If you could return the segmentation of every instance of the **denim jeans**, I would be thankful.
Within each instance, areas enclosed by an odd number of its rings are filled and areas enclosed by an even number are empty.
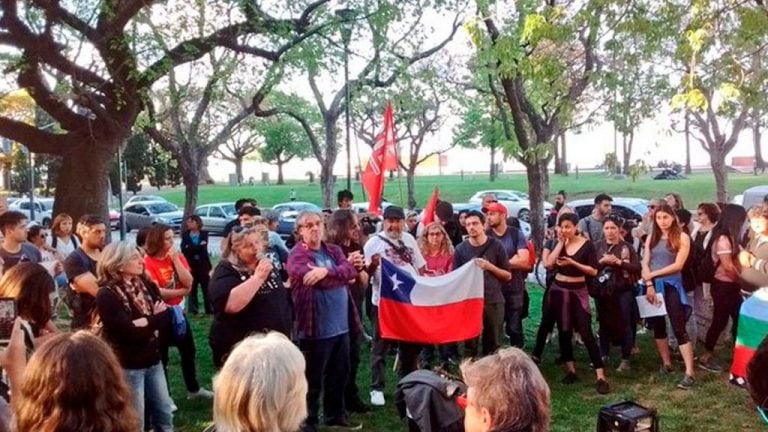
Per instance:
[[[323,398],[323,411],[326,422],[337,422],[345,419],[345,410],[344,391],[350,374],[349,363],[349,333],[323,339],[303,339],[299,341],[300,348],[305,358],[306,364],[305,374],[308,382],[307,403],[308,415],[306,424],[315,425],[319,424],[320,401],[321,393]]]
[[[147,369],[126,369],[125,373],[128,384],[132,390],[134,403],[139,419],[145,419],[145,407],[149,412],[153,429],[157,432],[168,432],[173,431],[172,401],[169,395],[162,364],[159,362]]]

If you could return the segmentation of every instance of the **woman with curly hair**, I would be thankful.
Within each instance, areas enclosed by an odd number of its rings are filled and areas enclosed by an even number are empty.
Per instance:
[[[133,406],[131,392],[125,380],[121,366],[109,346],[91,333],[81,331],[76,333],[57,335],[40,347],[31,358],[24,372],[21,385],[14,393],[13,405],[16,416],[14,430],[44,432],[134,432],[142,428]]]

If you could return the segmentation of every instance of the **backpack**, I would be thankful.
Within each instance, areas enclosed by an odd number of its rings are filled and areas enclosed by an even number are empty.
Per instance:
[[[716,264],[712,257],[712,248],[717,239],[711,238],[698,262],[697,271],[696,273],[698,282],[703,283],[713,283],[715,273],[720,263],[719,259]]]
[[[535,268],[536,264],[537,258],[535,247],[533,242],[529,240],[527,243],[527,247],[529,254],[529,271],[531,271]]]

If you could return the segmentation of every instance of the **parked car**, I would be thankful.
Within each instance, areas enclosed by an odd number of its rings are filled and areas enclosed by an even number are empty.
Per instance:
[[[521,221],[530,222],[530,206],[529,195],[524,192],[513,190],[483,190],[475,193],[467,202],[481,204],[484,196],[488,194],[493,194],[499,202],[507,207],[509,215],[517,217]],[[551,203],[544,201],[544,211],[546,215],[553,207]]]
[[[158,202],[156,201],[168,202],[166,199],[160,196],[152,195],[134,195],[128,199],[124,205],[124,207],[128,206],[128,205],[137,203],[142,202]]]
[[[109,217],[109,221],[110,229],[112,230],[119,229],[120,223],[120,214],[117,210],[110,209],[108,213]]]
[[[141,202],[128,205],[124,208],[126,231],[130,231],[133,229],[138,229],[158,223],[162,223],[170,226],[176,231],[180,230],[183,219],[183,211],[179,209],[173,204],[166,201],[152,201],[148,202]]]
[[[741,202],[737,203],[742,205],[746,210],[753,206],[759,204],[763,203],[765,199],[768,194],[768,185],[760,185],[748,189],[744,191]]]
[[[355,212],[360,213],[368,213],[369,205],[370,205],[368,201],[364,202],[356,202],[352,204],[352,208]],[[380,205],[382,211],[393,204],[387,201],[383,201]]]
[[[612,207],[614,212],[626,220],[634,221],[635,225],[639,224],[642,219],[643,215],[647,213],[648,209],[649,201],[644,199],[637,198],[613,197]],[[568,202],[567,205],[577,213],[580,219],[590,215],[594,207],[594,199],[581,199]]]
[[[293,201],[274,205],[271,209],[278,213],[279,217],[278,222],[277,233],[286,241],[292,237],[295,230],[296,218],[301,211],[312,211],[321,212],[322,208],[313,203],[298,201]]]
[[[34,221],[47,228],[50,227],[52,220],[52,213],[54,202],[54,198],[41,198],[35,197],[33,201],[34,205]],[[24,214],[32,221],[30,217],[30,212],[31,206],[29,198],[20,198],[8,205],[8,209],[18,211]]]
[[[238,217],[234,204],[230,202],[225,202],[221,203],[213,203],[198,206],[195,210],[195,215],[199,216],[203,222],[204,228],[212,234],[223,234],[227,224]]]

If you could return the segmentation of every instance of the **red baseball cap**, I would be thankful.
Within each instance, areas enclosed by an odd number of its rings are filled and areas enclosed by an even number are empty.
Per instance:
[[[507,207],[502,204],[497,202],[493,202],[488,205],[488,206],[483,208],[482,211],[484,213],[495,212],[503,214],[507,214]]]

